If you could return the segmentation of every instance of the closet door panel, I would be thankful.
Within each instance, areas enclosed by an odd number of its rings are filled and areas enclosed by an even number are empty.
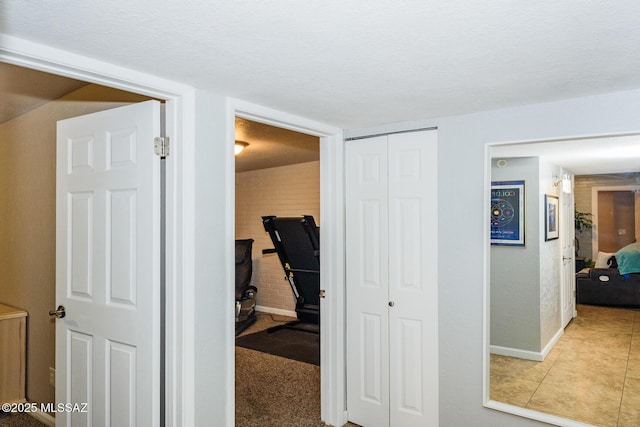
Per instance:
[[[389,300],[395,304],[389,309],[390,347],[390,425],[415,426],[438,426],[438,398],[437,391],[438,369],[437,326],[437,205],[437,143],[435,131],[390,135],[388,143],[389,167]]]
[[[387,189],[388,175],[386,137],[355,141],[346,143],[346,208],[347,316],[347,401],[350,421],[369,427],[387,426],[389,422],[388,297],[388,205]]]

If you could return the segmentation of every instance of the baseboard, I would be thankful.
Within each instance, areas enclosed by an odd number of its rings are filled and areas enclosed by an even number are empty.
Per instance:
[[[498,346],[491,345],[490,350],[491,354],[512,357],[529,360],[536,361],[543,361],[544,358],[541,352],[536,352],[525,350],[513,348]]]
[[[546,357],[556,344],[560,338],[564,335],[564,328],[559,329],[556,333],[548,343],[543,349],[542,352],[543,356],[543,360]]]
[[[52,416],[46,413],[41,411],[38,407],[35,412],[29,412],[30,417],[31,416],[42,423],[50,427],[55,427],[55,417]]]
[[[259,312],[274,314],[296,318],[297,316],[296,312],[294,311],[275,308],[256,305],[255,309]]]
[[[506,356],[535,361],[543,361],[564,333],[564,329],[560,329],[543,349],[539,352],[499,346],[491,345],[490,350],[491,354]]]

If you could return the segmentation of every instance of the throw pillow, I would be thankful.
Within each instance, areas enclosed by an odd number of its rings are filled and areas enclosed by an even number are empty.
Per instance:
[[[595,268],[609,268],[608,262],[609,258],[615,255],[615,253],[611,253],[599,252],[595,262]]]

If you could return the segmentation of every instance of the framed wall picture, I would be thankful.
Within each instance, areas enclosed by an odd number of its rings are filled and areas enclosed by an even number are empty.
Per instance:
[[[545,197],[545,241],[553,240],[559,238],[559,199],[557,196],[546,194]]]
[[[491,183],[491,245],[502,246],[518,246],[523,247],[525,244],[525,235],[524,231],[525,223],[525,210],[524,201],[525,181],[497,181]]]

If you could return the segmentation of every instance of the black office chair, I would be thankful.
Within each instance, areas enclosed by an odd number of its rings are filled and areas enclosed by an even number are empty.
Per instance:
[[[250,284],[252,273],[252,249],[253,239],[235,240],[235,319],[236,323],[235,332],[238,335],[249,327],[256,319],[255,309],[257,288]]]

